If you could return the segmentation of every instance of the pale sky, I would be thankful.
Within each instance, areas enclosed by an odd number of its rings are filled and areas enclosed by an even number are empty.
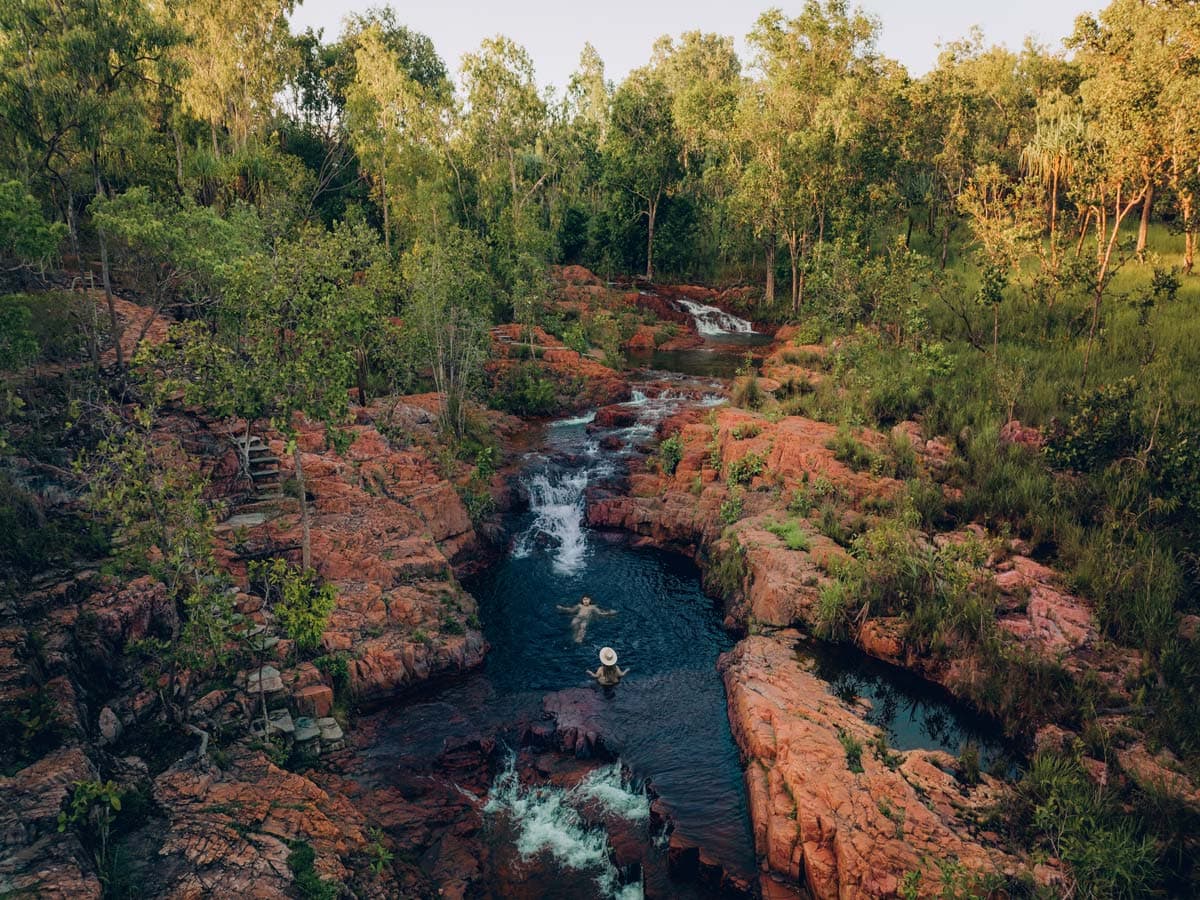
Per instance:
[[[617,82],[630,70],[646,62],[656,37],[695,29],[737,37],[739,53],[746,59],[743,39],[760,12],[774,4],[793,16],[802,7],[800,2],[725,0],[590,0],[584,3],[561,0],[473,0],[426,0],[418,5],[394,0],[398,21],[430,36],[452,73],[456,74],[462,54],[476,48],[482,39],[502,32],[527,48],[536,65],[539,85],[552,84],[561,89],[576,67],[583,44],[590,40],[605,61],[607,76]],[[1080,12],[1101,8],[1097,0],[861,0],[859,5],[882,20],[881,52],[902,62],[914,76],[925,73],[936,61],[937,43],[965,36],[972,25],[982,26],[987,41],[1019,49],[1028,34],[1057,50]],[[310,26],[324,28],[326,41],[337,38],[345,12],[383,5],[387,0],[305,0],[292,17],[294,31]]]

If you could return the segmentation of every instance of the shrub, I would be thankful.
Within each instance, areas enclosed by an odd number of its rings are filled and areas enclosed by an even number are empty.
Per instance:
[[[727,542],[724,546],[718,545],[717,550],[711,558],[704,575],[706,587],[724,599],[729,600],[736,598],[741,593],[748,570],[744,550],[736,538]]]
[[[851,607],[854,602],[855,582],[836,577],[821,588],[818,601],[816,630],[819,635],[827,639],[842,639],[846,637],[848,624],[852,617]]]
[[[736,440],[742,440],[758,436],[762,431],[762,425],[757,422],[742,422],[733,428],[731,435]]]
[[[679,433],[677,432],[660,442],[658,453],[658,457],[661,469],[664,474],[673,475],[677,468],[683,454],[682,442]]]
[[[918,467],[917,455],[907,435],[901,432],[892,431],[888,439],[888,473],[891,477],[904,480],[913,478],[917,475]]]
[[[319,646],[325,628],[336,603],[336,591],[331,584],[317,584],[316,571],[296,569],[281,557],[270,560],[252,562],[249,570],[250,578],[261,583],[264,595],[280,625],[301,650],[312,650]]]
[[[540,368],[532,362],[509,368],[491,394],[491,404],[497,408],[522,416],[543,416],[551,414],[557,408],[557,388],[553,381],[542,376]]]
[[[744,510],[744,499],[740,488],[735,483],[730,489],[728,497],[721,503],[719,513],[722,520],[726,525],[732,525],[742,518]]]
[[[1021,832],[1031,832],[1035,840],[1068,864],[1080,897],[1139,897],[1151,894],[1158,876],[1153,844],[1149,837],[1139,833],[1136,822],[1130,819],[1112,792],[1093,786],[1078,759],[1044,752],[1035,756],[1028,772],[1017,788],[1015,805],[1010,812],[1010,823]]]
[[[753,477],[762,474],[765,469],[765,456],[760,453],[748,453],[740,458],[729,463],[725,472],[725,477],[728,484],[733,485],[747,484]]]
[[[838,431],[836,435],[827,442],[826,447],[833,451],[835,459],[845,464],[855,471],[864,471],[870,469],[876,461],[876,456],[867,447],[854,437],[849,428],[842,426]]]
[[[862,765],[862,744],[848,732],[839,728],[837,733],[839,741],[842,745],[845,752],[848,766],[852,773],[861,773],[865,770]]]
[[[790,551],[806,551],[810,549],[810,539],[798,521],[793,518],[784,523],[771,522],[766,525],[766,530],[781,539]]]
[[[734,406],[745,409],[756,410],[762,407],[768,397],[762,389],[756,376],[750,375],[738,379],[733,388],[731,399]]]
[[[981,778],[979,748],[974,742],[967,742],[962,747],[958,760],[957,769],[960,780],[969,785],[975,785],[979,783]]]
[[[322,880],[315,870],[315,852],[309,843],[302,841],[295,841],[290,844],[290,851],[286,861],[293,875],[293,885],[298,895],[304,900],[335,900],[341,893],[339,886]]]
[[[335,653],[317,657],[314,661],[315,666],[330,679],[336,697],[342,698],[348,695],[350,688],[350,681],[348,659],[345,653]]]

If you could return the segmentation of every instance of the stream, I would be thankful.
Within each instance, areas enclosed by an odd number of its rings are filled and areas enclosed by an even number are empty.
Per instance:
[[[644,896],[641,882],[617,870],[606,830],[580,814],[584,808],[602,807],[606,814],[644,828],[649,809],[647,782],[671,815],[675,836],[702,848],[731,874],[753,881],[756,866],[741,763],[728,724],[724,687],[716,666],[718,656],[733,646],[716,603],[702,592],[698,570],[690,560],[661,551],[635,548],[619,537],[594,531],[583,525],[588,488],[621,476],[634,449],[652,438],[657,422],[683,404],[714,405],[722,401],[722,385],[710,378],[726,374],[759,339],[745,322],[737,335],[720,334],[683,361],[707,364],[678,366],[689,374],[649,371],[627,406],[637,412],[634,425],[597,432],[590,413],[551,423],[523,461],[518,477],[529,508],[509,519],[510,552],[464,585],[478,599],[483,628],[491,649],[481,670],[385,713],[384,738],[373,752],[380,759],[433,758],[441,748],[477,735],[511,733],[513,722],[539,720],[546,696],[564,696],[585,704],[607,749],[619,754],[619,763],[598,768],[576,787],[523,785],[512,760],[495,777],[484,807],[490,854],[524,861],[547,886],[538,896],[638,898]],[[934,747],[956,753],[965,740],[979,744],[985,766],[1002,752],[998,737],[939,693],[923,690],[906,674],[870,666],[842,649],[801,648],[834,690],[871,698],[874,718],[897,747]],[[629,674],[613,692],[604,693],[586,675],[604,645],[614,647]],[[569,615],[556,606],[577,604],[584,593],[613,615],[594,617],[577,643]],[[693,885],[669,891],[679,897],[717,896],[715,888]]]

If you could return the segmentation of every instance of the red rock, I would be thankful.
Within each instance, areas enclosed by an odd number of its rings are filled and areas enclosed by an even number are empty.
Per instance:
[[[938,860],[956,859],[968,869],[993,872],[1018,866],[1015,860],[972,837],[971,813],[994,805],[1003,786],[988,777],[965,797],[959,784],[939,767],[947,761],[944,754],[906,753],[895,771],[876,759],[868,748],[875,729],[829,693],[826,685],[805,670],[794,653],[795,633],[783,632],[774,637],[748,636],[719,662],[727,688],[731,729],[747,761],[746,778],[756,847],[768,871],[789,884],[802,884],[816,898],[893,895],[907,871],[925,872],[923,896],[936,891]],[[863,746],[861,774],[850,773],[839,733],[853,735]]]
[[[1014,419],[1007,422],[1001,429],[999,435],[999,440],[1002,445],[1020,445],[1032,450],[1038,451],[1045,445],[1045,437],[1038,429],[1022,425],[1019,421]]]
[[[299,713],[314,719],[331,715],[333,706],[333,694],[332,689],[325,685],[311,685],[296,692],[293,696]]]

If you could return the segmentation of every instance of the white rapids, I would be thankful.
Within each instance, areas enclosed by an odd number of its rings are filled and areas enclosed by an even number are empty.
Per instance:
[[[484,813],[506,815],[516,830],[516,848],[524,860],[546,853],[560,866],[578,871],[595,872],[595,880],[602,896],[616,900],[642,900],[644,893],[642,883],[620,884],[620,872],[612,862],[608,836],[602,827],[589,826],[576,807],[588,803],[601,807],[605,813],[631,821],[643,821],[649,818],[649,799],[643,791],[636,790],[622,779],[620,762],[596,769],[570,790],[550,785],[522,786],[515,765],[515,753],[490,787]]]
[[[693,317],[699,335],[706,336],[733,334],[755,334],[752,323],[715,307],[682,298],[674,298],[674,302],[681,306],[683,310]]]

